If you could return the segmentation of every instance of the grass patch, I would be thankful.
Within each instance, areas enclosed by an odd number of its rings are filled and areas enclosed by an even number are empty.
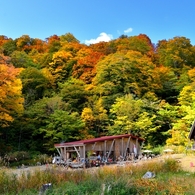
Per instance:
[[[19,176],[13,174],[9,174],[4,171],[0,170],[0,194],[8,195],[29,195],[39,194],[38,193],[42,185],[46,183],[52,183],[53,185],[52,189],[48,190],[45,194],[52,195],[57,195],[61,194],[70,195],[98,195],[102,194],[107,195],[145,195],[149,195],[153,194],[158,195],[174,194],[185,195],[190,195],[195,194],[195,189],[194,185],[195,181],[195,174],[182,171],[179,163],[173,159],[167,159],[163,161],[154,162],[150,161],[140,164],[131,164],[119,167],[115,166],[106,166],[98,168],[75,170],[69,170],[61,168],[51,168],[44,171],[37,171],[24,173]],[[151,179],[145,179],[141,177],[148,171],[155,172],[156,177]]]

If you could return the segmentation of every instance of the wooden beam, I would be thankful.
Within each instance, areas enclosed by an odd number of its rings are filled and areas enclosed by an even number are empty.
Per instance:
[[[62,156],[61,152],[60,152],[59,148],[56,148],[60,156]]]
[[[92,147],[92,150],[94,150],[97,142],[95,142]]]
[[[74,148],[79,158],[80,158],[80,155],[76,147],[74,145]]]
[[[127,148],[129,147],[129,143],[130,143],[131,136],[129,136],[125,150],[122,156],[124,157],[126,157]],[[125,155],[126,156],[124,156],[124,155]]]
[[[112,142],[112,143],[109,150],[108,154],[106,158],[108,159],[108,157],[109,157],[114,144],[115,140],[115,138]]]

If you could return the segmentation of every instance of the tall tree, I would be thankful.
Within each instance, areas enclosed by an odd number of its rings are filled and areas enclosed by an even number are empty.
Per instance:
[[[180,93],[178,100],[179,106],[177,106],[177,111],[175,119],[173,122],[171,127],[168,132],[171,138],[167,139],[167,143],[168,145],[185,146],[185,147],[189,145],[189,141],[188,137],[190,129],[192,124],[195,119],[195,97],[194,99],[195,91],[195,86],[191,85],[187,86],[186,85]],[[176,107],[175,105],[174,108]]]
[[[56,84],[57,86],[57,83],[62,83],[66,80],[67,80],[70,75],[74,61],[72,61],[72,56],[70,52],[63,51],[59,51],[53,54],[52,62],[48,64],[48,69],[53,77]]]
[[[73,67],[73,71],[72,73],[73,77],[78,78],[82,80],[87,84],[91,83],[92,81],[92,80],[96,74],[96,65],[99,60],[104,56],[104,54],[99,52],[95,52],[92,50],[88,48],[82,48],[77,54],[77,63],[75,63]]]
[[[22,36],[16,39],[16,44],[17,48],[19,51],[23,51],[27,53],[30,51],[31,51],[31,42],[32,40],[29,35],[22,35]]]
[[[19,73],[20,73],[20,69],[16,69],[12,64],[9,64],[10,60],[6,57],[2,55],[0,55],[0,125],[1,127],[6,126],[11,122],[14,120],[15,115],[21,114],[23,111],[23,100],[21,91],[22,89],[22,85],[21,81],[18,77]]]
[[[156,75],[154,75],[154,71],[156,67],[152,62],[150,58],[136,51],[130,51],[125,54],[118,52],[114,54],[110,54],[110,55],[106,57],[97,64],[97,73],[94,79],[93,83],[95,87],[95,93],[97,93],[105,99],[107,105],[113,104],[113,103],[116,98],[124,95],[130,93],[134,94],[138,97],[142,97],[146,93],[150,91],[154,92],[162,87],[158,84],[156,79]]]
[[[16,50],[17,50],[16,41],[11,39],[7,40],[9,41],[4,42],[3,46],[2,44],[3,54],[6,56],[11,56],[12,53]]]
[[[78,43],[79,43],[79,40],[76,39],[73,34],[69,33],[64,34],[66,35],[61,35],[60,37],[60,41],[64,43],[65,41],[65,43],[69,43],[73,42],[76,43],[74,42]]]
[[[108,117],[108,113],[104,106],[103,107],[103,102],[102,98],[98,98],[97,96],[93,96],[89,97],[88,95],[88,101],[86,105],[87,105],[83,110],[81,116],[84,121],[85,121],[85,131],[89,133],[95,137],[97,137],[102,136],[107,134]]]
[[[79,135],[79,131],[81,131],[84,127],[85,124],[83,122],[78,114],[79,113],[74,112],[70,113],[66,111],[61,110],[57,110],[52,114],[51,114],[48,121],[45,129],[40,129],[40,131],[44,132],[44,139],[46,139],[45,147],[49,149],[47,150],[54,151],[54,143],[58,143],[62,141],[73,141],[78,140],[82,137],[80,136]]]
[[[40,39],[36,38],[35,39],[31,39],[31,47],[32,51],[33,49],[38,51],[40,53],[46,52],[47,47],[46,42]]]
[[[1,35],[0,36],[0,47],[9,40],[7,36]]]
[[[43,98],[44,94],[46,94],[45,91],[48,90],[49,85],[49,81],[48,80],[41,71],[35,68],[30,67],[25,69],[21,72],[20,78],[22,79],[23,88],[22,90],[25,98],[25,102],[24,105],[27,106],[31,105],[37,100],[41,98]]]
[[[90,48],[95,52],[99,52],[105,55],[108,55],[112,53],[115,53],[117,49],[116,50],[115,41],[111,41],[109,42],[101,42],[94,44],[89,45],[89,49]]]
[[[109,133],[112,134],[121,134],[130,133],[141,136],[144,138],[148,138],[149,135],[157,130],[157,129],[158,128],[153,126],[153,121],[156,117],[155,114],[150,115],[150,113],[145,110],[144,107],[144,102],[140,99],[134,99],[132,95],[128,93],[128,95],[116,99],[116,101],[111,107],[110,111],[112,118],[111,122],[112,122],[109,128]]]
[[[159,42],[157,48],[157,52],[159,56],[160,63],[164,65],[172,68],[177,76],[179,77],[182,72],[186,67],[187,69],[195,67],[195,55],[193,47],[190,42],[190,40],[184,37],[174,37],[174,38],[167,41],[166,40],[160,41]]]
[[[48,52],[52,53],[56,52],[61,48],[60,37],[56,35],[53,35],[47,38],[46,39],[47,46],[48,50]]]
[[[16,68],[23,68],[34,67],[39,68],[39,64],[38,64],[34,62],[33,61],[28,54],[27,54],[23,51],[14,51],[11,55],[11,61]]]
[[[22,117],[18,117],[13,123],[9,129],[10,130],[6,132],[9,139],[9,140],[8,144],[12,145],[14,150],[19,149],[27,150],[44,153],[48,153],[48,148],[46,149],[44,144],[48,142],[44,138],[45,132],[44,132],[39,129],[46,129],[47,123],[49,120],[50,115],[54,113],[57,110],[66,110],[66,106],[61,97],[60,97],[56,95],[54,97],[48,98],[45,97],[41,99],[35,101],[34,104],[30,105],[29,106],[25,108],[24,113]]]
[[[115,40],[116,48],[117,46],[117,51],[121,51],[126,52],[130,50],[137,51],[138,51],[143,54],[145,54],[149,56],[154,52],[154,48],[152,43],[150,39],[147,35],[143,34],[141,34],[137,36],[125,37],[121,37]]]
[[[76,79],[72,78],[68,80],[65,83],[60,85],[61,90],[60,92],[60,96],[61,96],[63,100],[68,106],[69,110],[75,111],[79,113],[81,113],[82,109],[83,109],[85,104],[87,100],[88,93],[86,89],[85,83],[83,81]]]

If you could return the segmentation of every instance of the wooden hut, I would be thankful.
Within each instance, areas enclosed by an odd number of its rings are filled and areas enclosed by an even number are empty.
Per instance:
[[[79,159],[83,159],[87,158],[88,155],[92,153],[96,155],[100,155],[106,159],[111,158],[114,160],[121,156],[125,158],[126,157],[132,154],[134,154],[138,156],[141,152],[141,145],[144,141],[144,139],[130,134],[124,134],[122,135],[107,136],[96,138],[90,139],[71,142],[63,143],[56,144],[54,145],[58,152],[61,158],[65,160],[65,161],[70,158],[72,158],[73,154],[77,156]]]

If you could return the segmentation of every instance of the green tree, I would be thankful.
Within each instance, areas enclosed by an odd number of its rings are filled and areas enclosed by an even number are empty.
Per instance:
[[[141,34],[137,36],[125,37],[120,37],[119,39],[115,40],[116,48],[117,46],[117,51],[120,51],[127,52],[131,50],[141,52],[139,53],[145,54],[149,56],[153,53],[154,49],[153,45],[150,39],[147,35],[143,34]]]
[[[153,79],[155,83],[154,83],[156,86],[154,90],[152,91],[160,98],[158,99],[163,99],[172,104],[176,102],[177,102],[177,98],[179,93],[179,90],[177,86],[178,79],[177,77],[171,69],[171,68],[160,65],[155,68],[153,72]]]
[[[159,41],[157,48],[157,52],[159,56],[159,59],[160,63],[168,67],[170,67],[174,70],[175,74],[179,77],[184,70],[187,69],[195,67],[195,60],[194,49],[190,42],[190,40],[184,37],[174,37],[174,38],[167,41]]]
[[[178,105],[177,120],[174,120],[172,124],[172,128],[169,129],[168,133],[169,133],[171,137],[167,140],[167,144],[170,145],[177,145],[188,146],[189,142],[188,136],[192,124],[195,119],[195,82],[193,82],[190,84],[185,86],[181,92],[180,93],[178,99]],[[192,73],[191,76],[192,78]]]
[[[65,142],[79,140],[81,136],[79,136],[79,132],[83,129],[85,125],[78,114],[79,113],[74,112],[70,113],[66,111],[60,110],[55,110],[54,113],[49,116],[49,120],[47,120],[47,124],[45,128],[46,129],[41,128],[40,131],[44,133],[44,139],[46,139],[47,140],[45,146],[45,147],[49,149],[47,150],[54,151],[54,143],[58,143],[62,141],[67,141]]]
[[[114,134],[121,134],[130,133],[146,138],[151,134],[149,133],[155,132],[158,128],[153,126],[153,121],[156,117],[153,113],[152,115],[144,109],[144,102],[140,99],[134,99],[132,95],[130,94],[120,98],[117,98],[115,103],[111,106],[110,112],[112,119],[111,121],[112,123],[109,128],[109,133],[113,135]]]
[[[32,67],[39,68],[39,64],[33,62],[33,60],[23,51],[14,51],[11,55],[11,61],[16,68],[25,68]]]
[[[67,106],[68,104],[69,110],[73,110],[78,112],[81,113],[82,109],[83,109],[85,104],[87,100],[87,97],[88,93],[86,89],[85,89],[86,87],[84,82],[80,80],[72,78],[71,78],[65,82],[66,83],[60,85],[61,91],[60,90],[60,95],[65,103],[66,102]]]
[[[189,138],[188,138],[191,126],[195,118],[195,104],[193,103],[192,102],[190,106],[183,105],[178,109],[178,113],[180,113],[177,120],[175,120],[172,124],[172,128],[169,129],[168,132],[170,136],[166,141],[167,145],[185,146],[185,147],[189,145]]]
[[[113,103],[116,98],[130,93],[135,95],[138,97],[142,97],[146,93],[150,91],[153,92],[160,89],[162,85],[158,85],[156,78],[155,71],[156,66],[152,63],[151,59],[143,55],[139,52],[135,51],[130,51],[125,54],[121,53],[110,54],[110,55],[106,57],[97,64],[97,73],[95,78],[93,82],[95,93],[102,97],[105,101],[104,105],[109,105],[113,104]]]
[[[66,35],[61,35],[60,37],[60,41],[63,43],[67,43],[74,42],[79,43],[79,40],[76,39],[73,34],[69,33],[64,34]]]
[[[25,104],[23,105],[27,106],[32,105],[33,102],[38,99],[43,98],[44,94],[46,94],[46,89],[47,91],[49,86],[49,82],[47,79],[41,71],[35,68],[30,67],[25,69],[21,72],[20,77],[22,81],[23,88],[22,91],[24,95],[25,99]]]
[[[44,144],[46,144],[48,140],[44,139],[45,132],[44,132],[39,129],[46,129],[47,123],[50,119],[49,120],[50,115],[54,113],[57,110],[66,110],[66,106],[61,97],[60,97],[56,95],[54,97],[48,98],[45,97],[41,99],[37,100],[31,105],[25,108],[23,116],[17,117],[13,124],[10,126],[9,131],[6,132],[9,139],[9,140],[10,141],[6,143],[13,146],[13,148],[34,151],[44,153],[48,153],[48,151]]]
[[[181,117],[179,109],[179,106],[170,104],[164,100],[163,100],[159,103],[158,108],[156,114],[155,126],[159,126],[158,132],[152,135],[152,139],[154,142],[158,141],[157,143],[160,145],[164,145],[166,144],[166,140],[170,138],[171,136],[170,132],[168,131],[172,128],[173,124],[174,123]]]
[[[3,54],[6,56],[11,56],[12,53],[17,49],[16,45],[16,41],[12,39],[9,39],[9,40],[5,42],[2,46],[3,50]]]

